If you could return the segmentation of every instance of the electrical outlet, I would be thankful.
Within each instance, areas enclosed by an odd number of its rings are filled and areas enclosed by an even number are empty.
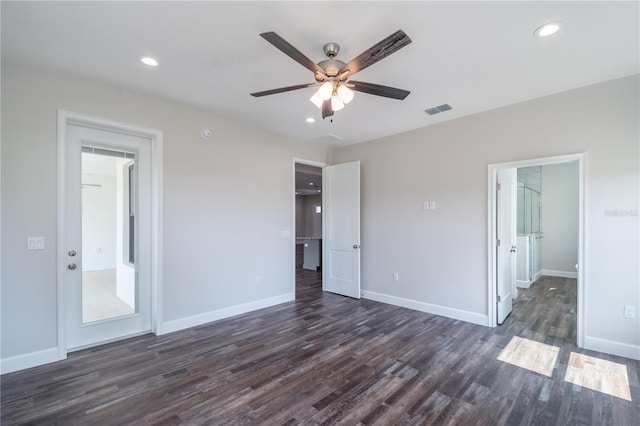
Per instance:
[[[261,277],[260,275],[256,275],[256,279],[255,277],[256,284],[260,284],[261,282]]]
[[[625,305],[624,308],[624,316],[625,318],[634,319],[636,314],[635,310],[636,312],[635,306]]]
[[[397,282],[399,281],[399,273],[395,272],[394,274],[393,272],[393,280]]]

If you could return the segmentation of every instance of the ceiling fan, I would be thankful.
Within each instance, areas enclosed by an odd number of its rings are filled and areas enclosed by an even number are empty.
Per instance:
[[[321,108],[323,119],[332,115],[353,99],[355,91],[401,100],[405,99],[410,92],[402,89],[370,83],[348,80],[356,73],[372,65],[409,44],[412,40],[401,30],[399,30],[377,43],[347,63],[335,58],[339,51],[340,47],[337,43],[328,43],[324,45],[323,50],[328,59],[316,64],[280,36],[274,32],[267,32],[259,35],[297,62],[314,73],[315,83],[296,85],[259,92],[251,93],[255,98],[309,87],[320,86],[318,90],[310,99],[317,107]]]

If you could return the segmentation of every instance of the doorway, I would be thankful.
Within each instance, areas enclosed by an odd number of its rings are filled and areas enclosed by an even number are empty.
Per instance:
[[[317,280],[320,290],[359,299],[361,296],[360,247],[360,162],[356,161],[328,166],[317,163],[294,159],[293,165],[294,177],[294,193],[296,186],[296,170],[306,171],[316,176],[312,179],[307,175],[303,175],[299,182],[302,190],[312,191],[316,194],[322,194],[318,201],[309,203],[312,207],[311,214],[316,215],[318,222],[312,221],[317,226],[309,230],[305,223],[304,234],[312,232],[313,236],[304,235],[294,241],[303,243],[303,256],[302,261],[303,269],[309,269],[321,274]],[[317,241],[317,257],[315,246],[312,251],[313,259],[305,261],[304,250],[305,241]],[[294,200],[294,229],[299,228],[296,220],[296,204]],[[294,275],[294,294],[296,294],[296,280]],[[307,168],[312,165],[315,169]],[[317,182],[321,182],[321,188]]]
[[[295,289],[296,299],[322,291],[322,276],[323,196],[322,192],[323,176],[323,167],[316,163],[303,162],[295,161],[294,165],[295,199],[295,248],[294,252],[295,260]]]
[[[159,310],[160,295],[158,290],[160,254],[159,239],[161,132],[121,124],[60,110],[58,142],[58,178],[59,201],[58,230],[58,356],[64,360],[67,352],[153,331],[159,332],[160,317]]]
[[[518,268],[510,287],[511,293],[517,295],[519,286],[523,292],[541,276],[558,277],[566,279],[575,279],[576,309],[577,345],[582,347],[584,339],[583,330],[585,314],[584,292],[584,153],[563,156],[489,165],[489,265],[489,326],[495,326],[499,322],[501,295],[500,277],[503,272],[505,260],[501,255],[500,246],[496,238],[500,229],[504,214],[499,208],[500,192],[497,178],[509,169],[518,173],[517,206],[517,240],[514,256],[520,257],[516,262]],[[558,205],[557,199],[573,199],[574,205],[573,210],[560,203],[561,213],[550,214],[553,205]],[[559,268],[557,262],[564,257],[557,251],[563,245],[574,248],[568,250],[569,256],[565,256],[564,265]],[[545,176],[547,176],[547,213],[545,222]],[[556,252],[547,251],[547,263],[543,264],[545,250],[547,246]],[[568,185],[563,185],[559,179],[569,179]],[[543,177],[533,175],[536,170],[543,173]],[[548,285],[550,291],[559,290],[553,285]],[[570,210],[574,211],[569,218],[566,214]]]

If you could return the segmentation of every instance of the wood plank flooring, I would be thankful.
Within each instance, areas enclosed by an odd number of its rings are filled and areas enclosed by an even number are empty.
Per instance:
[[[67,360],[1,376],[1,424],[121,425],[228,424],[237,425],[422,424],[501,425],[640,425],[639,362],[575,348],[575,280],[544,277],[521,293],[504,325],[493,329],[367,300],[356,300],[320,292],[320,273],[299,270],[296,301],[158,337],[147,335],[71,354]],[[571,353],[578,353],[621,364],[627,370],[631,402],[564,381]],[[496,359],[515,335],[559,348],[558,355],[550,377]]]

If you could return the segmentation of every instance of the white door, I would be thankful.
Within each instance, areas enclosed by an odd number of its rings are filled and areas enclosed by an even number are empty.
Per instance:
[[[323,290],[355,298],[360,298],[360,162],[353,162],[325,167],[323,175],[323,203],[324,207],[323,224]]]
[[[512,310],[512,301],[516,284],[516,254],[517,240],[516,228],[517,212],[516,208],[517,192],[517,168],[498,170],[497,213],[496,235],[497,283],[497,322],[501,325]]]
[[[65,251],[66,265],[65,288],[65,317],[66,349],[71,350],[90,346],[145,332],[151,330],[151,294],[150,275],[151,207],[150,203],[151,185],[151,139],[71,124],[67,124],[65,190]]]

